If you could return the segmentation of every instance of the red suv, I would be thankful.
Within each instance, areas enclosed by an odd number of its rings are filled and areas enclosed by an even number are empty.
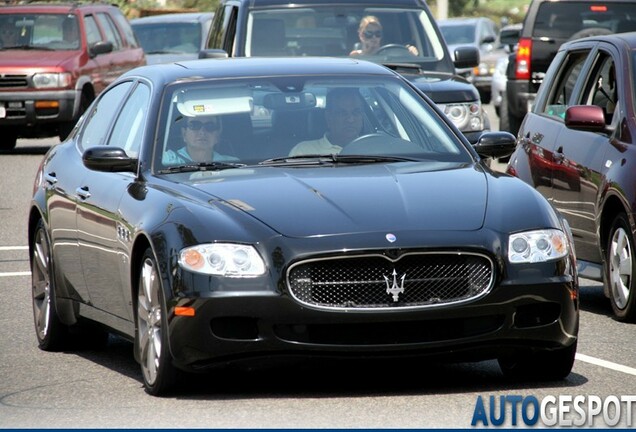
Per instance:
[[[126,18],[116,6],[98,3],[32,4],[0,6],[0,134],[4,137],[0,141],[0,150],[12,150],[18,138],[35,138],[57,136],[62,140],[69,134],[77,120],[99,93],[123,72],[146,63],[144,54]]]

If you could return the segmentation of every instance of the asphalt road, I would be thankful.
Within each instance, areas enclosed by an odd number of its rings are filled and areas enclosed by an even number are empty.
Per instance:
[[[470,428],[474,417],[480,427],[502,418],[499,408],[503,401],[503,426],[524,425],[522,412],[530,422],[533,417],[532,402],[562,401],[560,425],[582,420],[596,427],[612,426],[615,417],[619,426],[633,428],[636,423],[636,403],[619,401],[636,393],[636,325],[620,323],[614,320],[599,283],[581,280],[581,326],[577,360],[571,375],[562,382],[515,383],[504,380],[495,361],[456,364],[428,363],[407,366],[399,362],[378,365],[303,363],[250,371],[222,371],[192,378],[185,391],[168,398],[153,398],[144,393],[139,366],[133,360],[131,344],[113,336],[105,350],[49,353],[38,350],[33,327],[26,229],[26,220],[34,175],[44,153],[56,140],[19,141],[17,152],[0,155],[0,187],[2,199],[0,206],[0,392],[0,428]],[[576,413],[570,402],[578,397],[584,400],[585,415]],[[592,416],[597,401],[610,407]]]

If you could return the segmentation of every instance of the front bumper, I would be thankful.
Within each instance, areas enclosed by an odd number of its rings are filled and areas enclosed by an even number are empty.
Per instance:
[[[170,306],[191,306],[197,311],[193,317],[174,316],[174,308],[168,310],[170,347],[176,366],[186,370],[199,370],[234,361],[253,361],[270,356],[312,356],[378,358],[413,356],[450,357],[457,360],[481,360],[498,357],[520,350],[540,350],[561,348],[576,343],[578,328],[578,285],[565,275],[542,284],[522,285],[498,285],[486,296],[469,303],[400,310],[326,310],[304,306],[285,293],[265,292],[234,292],[212,293],[209,297],[179,298]]]
[[[58,123],[71,121],[75,118],[77,102],[79,93],[75,90],[60,90],[56,91],[40,91],[18,92],[0,92],[0,107],[4,108],[5,115],[0,117],[0,126],[25,126],[36,125],[44,123]],[[53,105],[46,107],[37,107],[42,103],[46,105]],[[57,103],[58,106],[53,106]]]

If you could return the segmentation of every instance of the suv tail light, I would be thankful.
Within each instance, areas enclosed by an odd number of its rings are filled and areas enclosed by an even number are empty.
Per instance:
[[[532,39],[528,38],[520,38],[517,49],[515,71],[515,76],[517,80],[526,80],[530,79],[530,65],[531,61]]]

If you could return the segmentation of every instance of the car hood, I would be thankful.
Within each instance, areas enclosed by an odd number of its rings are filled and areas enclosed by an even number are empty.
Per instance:
[[[57,66],[73,58],[78,56],[78,51],[54,51],[30,49],[26,50],[22,49],[9,49],[0,51],[0,67],[39,68],[49,66]]]
[[[400,73],[433,100],[436,104],[467,102],[475,101],[479,99],[479,94],[476,88],[470,83],[463,78],[455,75],[440,73],[430,73],[416,74]]]
[[[351,167],[300,168],[273,168],[242,169],[203,174],[199,180],[193,179],[191,185],[247,213],[286,237],[301,237],[366,232],[388,232],[400,230],[464,231],[477,230],[483,226],[487,206],[488,184],[485,173],[475,165],[444,165],[408,163],[384,165],[380,164]]]

